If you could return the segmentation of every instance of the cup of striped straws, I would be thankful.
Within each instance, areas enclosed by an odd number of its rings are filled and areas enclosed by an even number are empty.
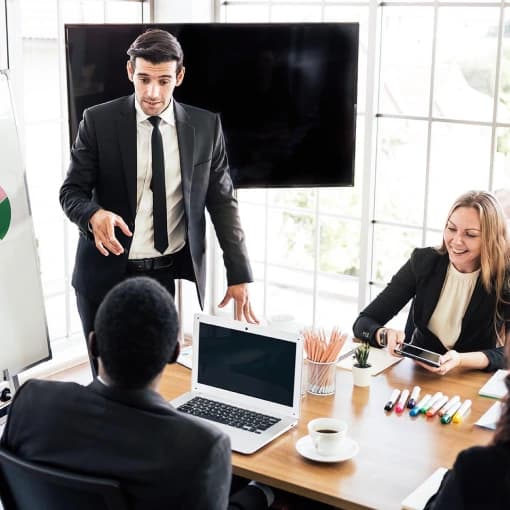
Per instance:
[[[347,333],[341,333],[338,328],[334,328],[331,332],[329,339],[327,338],[323,329],[317,331],[313,330],[303,330],[305,354],[305,363],[307,378],[307,391],[312,394],[319,395],[330,395],[335,393],[336,389],[336,366],[340,352],[347,338]]]

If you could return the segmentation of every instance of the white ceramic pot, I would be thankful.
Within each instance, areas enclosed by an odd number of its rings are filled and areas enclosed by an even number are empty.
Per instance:
[[[370,366],[361,368],[357,366],[353,365],[352,370],[353,378],[353,382],[354,386],[365,387],[370,386],[371,382],[372,374],[372,367]]]

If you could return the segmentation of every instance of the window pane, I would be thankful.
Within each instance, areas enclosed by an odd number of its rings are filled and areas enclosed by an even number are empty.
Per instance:
[[[315,211],[315,201],[317,190],[312,188],[295,188],[291,189],[268,189],[268,199],[270,205],[274,205],[292,208],[298,208],[309,211]]]
[[[267,196],[267,189],[241,189],[237,191],[237,197],[239,202],[248,203],[252,203],[265,204]]]
[[[313,215],[296,213],[287,211],[275,211],[271,213],[269,225],[268,239],[270,243],[271,248],[268,252],[268,260],[273,263],[293,268],[313,270],[315,257],[315,242],[314,235],[315,221]]]
[[[469,8],[441,7],[439,11],[437,39],[434,93],[434,116],[458,119],[466,119],[491,122],[493,114],[494,87],[496,64],[497,37],[493,36],[494,27],[498,27],[499,7],[489,8],[473,7]]]
[[[372,273],[372,281],[382,284],[387,284],[393,276],[407,260],[414,248],[421,246],[421,241],[422,233],[421,229],[404,229],[396,227],[375,224],[374,229],[373,262]]]
[[[30,193],[31,206],[35,217],[45,220],[61,215],[61,211],[58,196],[61,183],[61,126],[59,121],[50,123],[30,124],[25,124],[25,152],[27,177]]]
[[[83,22],[90,23],[105,23],[105,8],[103,0],[80,0],[79,2],[75,0],[61,0],[62,17],[63,17],[65,23],[79,23]]]
[[[341,1],[337,0],[325,0],[325,3],[328,4],[328,3],[335,4],[341,3]],[[366,0],[354,0],[352,1],[356,2],[360,1],[359,2],[364,4],[368,4],[368,1]]]
[[[131,22],[142,21],[142,3],[131,1],[110,1],[106,3],[106,10],[105,23],[127,23]]]
[[[44,293],[47,294],[56,290],[50,290],[48,286],[55,280],[59,280],[62,285],[65,279],[63,215],[58,200],[58,192],[61,182],[61,141],[60,122],[32,124],[25,125],[26,145],[26,168],[35,232],[38,242],[38,248],[42,274]],[[63,284],[60,290],[64,291]]]
[[[265,243],[266,235],[265,224],[266,220],[265,207],[243,203],[240,206],[241,223],[246,235],[247,247],[251,262],[264,260],[265,254]]]
[[[317,303],[317,315],[315,323],[319,327],[323,327],[327,329],[337,326],[352,336],[352,325],[358,314],[358,307],[357,303],[358,291],[358,279],[346,276],[320,275],[318,281],[319,293]]]
[[[65,303],[65,298],[63,294],[48,298],[45,299],[45,303],[46,313],[50,338],[53,340],[58,338],[62,338],[66,336],[66,318],[65,312],[66,308]]]
[[[25,122],[41,120],[56,119],[60,118],[60,90],[58,56],[58,43],[56,39],[23,39],[23,63],[24,85],[23,90],[24,118]],[[41,140],[43,146],[48,135],[44,135]],[[60,176],[60,167],[57,166],[58,171]],[[56,154],[61,154],[59,148]],[[61,140],[59,134],[57,140]]]
[[[361,186],[354,186],[356,187],[332,188],[324,188],[319,190],[319,195],[320,213],[332,213],[338,215],[347,216],[355,218],[361,218]],[[361,176],[361,171],[359,173]]]
[[[21,28],[23,38],[56,39],[58,34],[57,0],[24,0],[20,2],[20,12],[22,21]]]
[[[417,7],[392,7],[385,6],[382,11],[383,17],[381,52],[381,70],[380,99],[379,112],[387,113],[428,116],[430,79],[432,51],[432,32],[433,10],[429,8]]]
[[[237,6],[231,5],[233,6],[223,7],[222,10],[223,15],[221,19],[225,22],[265,22],[269,21],[269,7],[266,5],[257,5]]]
[[[322,10],[320,6],[315,6],[294,4],[294,5],[285,6],[281,5],[273,5],[271,9],[271,22],[313,22],[322,21]]]
[[[268,315],[289,314],[294,316],[299,324],[305,326],[310,326],[313,321],[313,274],[279,267],[268,266],[268,280],[267,309]]]
[[[340,275],[340,274],[355,276],[359,276],[360,246],[360,222],[342,221],[337,218],[321,218],[320,247],[320,271]]]
[[[429,192],[430,202],[428,213],[428,227],[442,229],[445,220],[445,216],[454,200],[461,194],[471,189],[488,189],[489,181],[491,127],[443,123],[434,123],[432,127]]]
[[[425,242],[425,246],[429,246],[438,247],[442,244],[443,236],[443,230],[437,231],[439,230],[433,230],[429,229],[426,231]],[[446,221],[447,211],[443,219],[443,226]]]
[[[494,170],[493,189],[510,188],[510,128],[500,128],[496,130],[496,152],[494,158]]]
[[[377,159],[375,215],[378,220],[382,220],[421,225],[423,221],[423,211],[426,171],[427,123],[422,121],[417,121],[383,118],[379,118]]]
[[[503,45],[501,58],[502,58],[500,69],[501,69],[499,98],[498,109],[498,121],[501,122],[510,123],[510,8],[506,8],[505,13],[503,33]]]

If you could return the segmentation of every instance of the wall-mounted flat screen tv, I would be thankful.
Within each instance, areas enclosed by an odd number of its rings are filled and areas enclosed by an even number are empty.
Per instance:
[[[359,23],[308,23],[234,24],[212,23],[204,24],[66,25],[66,47],[70,136],[73,142],[84,108],[132,93],[133,87],[126,74],[127,48],[137,36],[150,27],[162,28],[175,35],[183,47],[186,72],[184,83],[173,92],[177,101],[218,112],[221,116],[233,181],[236,188],[349,186],[354,185],[354,169]]]

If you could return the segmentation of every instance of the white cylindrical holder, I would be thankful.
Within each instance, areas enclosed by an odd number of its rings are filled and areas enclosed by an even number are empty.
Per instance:
[[[354,386],[363,387],[370,386],[371,382],[372,374],[372,366],[366,367],[358,367],[353,364],[352,370],[353,378],[353,382]]]

